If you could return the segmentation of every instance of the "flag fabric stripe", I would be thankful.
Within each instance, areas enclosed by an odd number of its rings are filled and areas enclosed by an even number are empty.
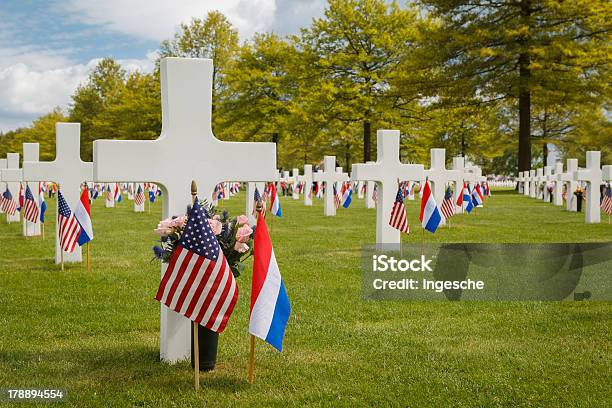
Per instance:
[[[32,223],[37,223],[39,215],[39,210],[33,195],[28,185],[26,185],[25,199],[24,206],[24,218],[28,221]]]
[[[390,226],[402,232],[409,234],[409,227],[407,221],[406,211],[404,203],[404,196],[402,186],[400,185],[397,192],[395,201],[392,210],[389,222]]]
[[[74,215],[71,211],[60,190],[58,192],[58,212],[57,216],[58,222],[59,236],[60,246],[63,251],[69,252],[73,252],[77,245],[77,241],[81,230],[80,226]]]

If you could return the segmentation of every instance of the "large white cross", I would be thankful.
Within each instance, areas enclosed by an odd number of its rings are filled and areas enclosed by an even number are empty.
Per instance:
[[[567,159],[567,171],[564,173],[558,175],[557,178],[566,188],[566,211],[577,212],[577,200],[574,194],[575,189],[576,191],[577,183],[575,178],[575,173],[578,169],[578,159]]]
[[[23,158],[24,162],[39,162],[39,143],[23,143]],[[40,217],[37,217],[36,222],[32,223],[24,218],[23,227],[23,236],[39,236],[41,233]],[[39,182],[26,181],[26,184],[30,189],[37,207],[39,206],[39,196],[38,192],[39,188]]]
[[[587,223],[600,223],[600,200],[601,196],[600,185],[602,181],[602,171],[600,167],[600,163],[601,151],[587,151],[586,156],[586,169],[576,171],[575,179],[579,181],[584,181],[588,183],[587,189],[585,221]]]
[[[518,183],[518,193],[521,194],[523,193],[524,189],[524,184],[523,186],[524,178],[524,174],[521,170],[518,174],[517,179],[516,179]]]
[[[425,175],[429,180],[432,185],[432,189],[435,201],[439,208],[440,206],[441,208],[444,197],[447,183],[450,181],[455,181],[455,184],[461,174],[458,170],[447,170],[445,166],[445,149],[441,148],[434,148],[430,150],[431,164],[429,169],[424,171]],[[445,226],[445,218],[442,216],[440,224]]]
[[[19,168],[19,153],[7,153],[7,157],[6,161],[7,165],[5,169],[2,169],[1,180],[5,182],[13,198],[17,204],[19,202],[20,184],[23,179],[22,169]],[[13,215],[7,215],[7,223],[18,222],[20,221],[20,215],[18,211]]]
[[[7,168],[7,160],[6,158],[2,158],[1,160],[0,158],[0,195],[4,193],[6,190],[6,183],[2,181],[2,174],[3,170]],[[1,207],[0,208],[0,214],[4,213]]]
[[[553,180],[552,179],[552,175],[553,167],[551,166],[545,166],[544,169],[544,180],[545,186],[544,184],[543,200],[547,202],[550,202],[550,194],[548,188],[548,183]]]
[[[334,202],[334,195],[333,190],[335,183],[345,180],[344,174],[336,172],[336,160],[335,156],[324,156],[324,167],[323,171],[319,171],[313,175],[314,181],[325,183],[324,202],[324,216],[336,216],[336,208]]]
[[[209,59],[163,58],[160,64],[162,107],[162,132],[157,140],[98,140],[93,143],[95,180],[106,181],[151,181],[160,185],[164,194],[163,211],[164,218],[185,213],[187,205],[191,203],[191,181],[196,180],[200,198],[210,198],[215,186],[225,180],[245,182],[275,180],[277,176],[276,165],[276,145],[271,143],[227,142],[218,140],[213,134],[211,126],[212,104],[212,83],[213,61]],[[187,358],[190,354],[190,320],[161,305],[160,342],[160,355],[163,360],[173,362]],[[162,277],[167,265],[161,267]]]
[[[419,180],[424,179],[424,166],[420,164],[405,164],[400,162],[399,155],[400,130],[378,130],[377,135],[377,160],[375,164],[352,164],[352,171],[353,180],[371,180],[377,182],[377,202],[376,243],[379,248],[395,249],[400,243],[400,231],[388,225],[398,188],[398,181]]]
[[[303,183],[304,187],[304,206],[312,206],[312,188],[313,176],[312,165],[308,164],[304,164],[304,173],[302,176],[298,176],[298,182]]]
[[[53,181],[59,184],[61,192],[73,213],[80,198],[81,186],[82,182],[93,180],[93,166],[91,162],[82,162],[80,155],[80,123],[56,123],[56,155],[55,160],[50,162],[24,161],[23,167],[24,179],[28,181]],[[81,248],[77,247],[72,253],[64,252],[64,262],[82,262]],[[56,222],[56,240],[55,263],[61,263],[61,250],[59,244],[59,226]]]
[[[553,204],[557,206],[562,206],[563,202],[562,196],[563,184],[558,178],[563,172],[563,163],[559,162],[555,164],[554,174],[551,179],[554,183],[553,192]]]

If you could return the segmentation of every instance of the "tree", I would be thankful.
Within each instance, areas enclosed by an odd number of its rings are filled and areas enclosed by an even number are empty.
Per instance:
[[[503,100],[516,101],[518,118],[518,171],[531,169],[532,103],[537,100],[547,105],[562,104],[580,98],[586,103],[609,97],[609,67],[611,55],[608,51],[610,38],[611,4],[602,0],[581,0],[561,2],[552,0],[527,0],[507,1],[485,0],[421,0],[427,8],[440,22],[429,34],[429,47],[437,57],[431,61],[442,64],[448,86],[440,86],[442,95],[458,104],[485,104]]]

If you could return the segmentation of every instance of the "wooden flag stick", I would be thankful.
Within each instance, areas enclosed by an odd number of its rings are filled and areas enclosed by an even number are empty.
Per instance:
[[[87,242],[86,247],[86,269],[88,273],[90,270],[90,244],[91,243]]]
[[[46,239],[45,238],[45,227],[44,229],[45,223],[43,222],[41,222],[41,226],[42,240]]]
[[[248,380],[249,384],[253,384],[254,374],[254,362],[255,336],[251,335],[250,336],[250,352],[249,361],[248,376]]]
[[[63,273],[64,269],[64,252],[60,244],[61,261],[61,270]]]
[[[200,389],[200,380],[199,357],[199,346],[198,331],[199,327],[198,323],[194,321],[193,324],[193,342],[194,364],[194,376],[195,390],[197,394]],[[197,197],[197,187],[196,182],[192,179],[191,186],[192,203],[195,204]]]

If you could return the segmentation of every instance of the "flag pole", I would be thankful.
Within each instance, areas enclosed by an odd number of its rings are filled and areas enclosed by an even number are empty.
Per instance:
[[[86,271],[89,272],[90,270],[90,245],[88,241],[86,244]]]
[[[198,393],[200,389],[200,382],[199,355],[199,345],[198,332],[199,326],[197,322],[193,321],[192,323],[193,327],[193,342],[194,364],[194,374],[195,392]],[[191,184],[191,188],[192,202],[195,203],[197,194],[197,186],[195,180],[192,180]]]
[[[45,239],[45,229],[44,227],[45,223],[43,222],[41,222],[41,226],[42,238],[43,242]]]
[[[250,338],[250,352],[249,361],[248,376],[248,380],[249,384],[253,384],[254,372],[254,354],[255,344],[254,339],[256,338],[251,333]]]

